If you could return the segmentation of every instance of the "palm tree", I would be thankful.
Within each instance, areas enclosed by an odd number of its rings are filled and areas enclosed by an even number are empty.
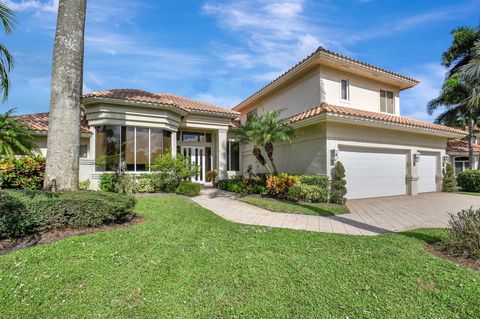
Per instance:
[[[439,96],[428,103],[427,110],[430,115],[441,106],[447,109],[437,117],[435,121],[436,123],[463,128],[468,127],[468,139],[470,167],[473,167],[473,150],[474,128],[480,116],[480,110],[479,106],[467,101],[470,96],[475,86],[470,79],[466,78],[463,73],[464,68],[473,58],[475,54],[475,45],[480,39],[480,26],[475,28],[469,27],[461,27],[454,29],[451,33],[453,38],[452,43],[448,49],[442,54],[442,65],[449,68]]]
[[[13,68],[14,62],[13,58],[7,49],[4,45],[0,43],[0,92],[3,96],[3,102],[7,101],[10,85],[8,74],[11,70]],[[7,35],[11,33],[15,25],[15,20],[13,11],[7,7],[2,3],[0,3],[0,19],[5,31]]]
[[[480,40],[480,25],[476,27],[458,27],[451,31],[451,34],[453,39],[452,43],[448,49],[443,53],[442,58],[442,65],[449,68],[448,76],[451,76],[459,71],[461,67],[469,63],[473,56],[475,43]]]
[[[241,143],[250,143],[253,147],[253,154],[258,161],[265,167],[269,174],[273,171],[269,168],[263,155],[260,147],[263,147],[271,164],[274,174],[278,173],[278,171],[273,158],[274,142],[289,141],[295,136],[294,131],[286,122],[279,120],[281,110],[276,110],[274,111],[270,111],[259,117],[255,114],[251,114],[248,118],[245,124],[234,130],[234,135],[239,138]]]
[[[84,36],[86,9],[86,0],[60,0],[59,4],[53,56],[52,78],[47,149],[46,167],[44,188],[50,190],[54,179],[58,189],[78,189],[79,169],[80,125],[80,112],[83,78]]]
[[[14,110],[11,109],[4,114],[0,114],[0,157],[12,157],[15,155],[32,155],[32,151],[39,150],[35,140],[24,126],[20,119],[12,116]]]
[[[280,112],[282,111],[278,110],[268,112],[260,119],[261,125],[261,144],[263,145],[272,166],[274,173],[278,173],[278,171],[273,158],[273,152],[274,150],[273,143],[278,142],[290,141],[295,135],[293,128],[284,122],[279,120]]]
[[[264,166],[268,173],[272,172],[270,168],[267,166],[265,158],[262,153],[260,148],[262,145],[262,134],[261,119],[255,114],[248,115],[246,123],[241,125],[233,130],[233,135],[237,137],[242,144],[252,144],[253,149],[252,152],[254,156],[261,165]]]

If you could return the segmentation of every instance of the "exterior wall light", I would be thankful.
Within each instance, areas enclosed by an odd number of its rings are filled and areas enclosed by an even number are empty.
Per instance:
[[[331,162],[333,166],[337,160],[338,162],[339,155],[339,151],[336,149],[332,149],[331,152]]]
[[[445,166],[450,163],[450,156],[448,155],[444,155],[443,158],[443,166]]]
[[[414,155],[413,153],[413,157],[414,163],[415,165],[419,163],[421,158],[421,154],[419,153],[415,153]]]

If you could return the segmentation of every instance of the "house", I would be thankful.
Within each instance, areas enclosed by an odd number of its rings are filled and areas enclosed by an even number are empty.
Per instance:
[[[442,167],[447,160],[446,149],[448,139],[465,137],[465,131],[400,116],[400,92],[418,84],[417,80],[333,52],[320,47],[316,51],[267,85],[247,98],[231,110],[170,94],[152,93],[140,90],[122,89],[89,93],[82,98],[86,121],[82,127],[82,152],[80,180],[89,179],[96,188],[100,173],[114,170],[120,158],[125,161],[127,170],[139,174],[145,173],[156,156],[166,152],[181,153],[190,157],[193,163],[200,165],[201,169],[194,181],[205,182],[205,171],[215,168],[220,171],[220,178],[245,172],[251,164],[255,172],[262,172],[262,167],[253,159],[251,146],[241,145],[230,136],[229,130],[237,117],[244,123],[248,114],[253,112],[260,116],[269,110],[282,109],[281,117],[295,128],[297,136],[291,143],[279,143],[275,147],[276,162],[279,170],[295,174],[316,174],[329,176],[336,161],[341,161],[345,167],[349,199],[441,191]],[[48,125],[46,114],[24,115],[25,121],[37,135],[41,146],[45,145],[45,136]]]
[[[447,152],[450,157],[450,161],[454,166],[456,176],[462,171],[470,169],[469,153],[468,142],[465,140],[453,139],[448,142],[447,147]],[[476,140],[473,146],[473,150],[474,154],[473,158],[474,166],[472,169],[478,168],[480,152],[480,146]]]

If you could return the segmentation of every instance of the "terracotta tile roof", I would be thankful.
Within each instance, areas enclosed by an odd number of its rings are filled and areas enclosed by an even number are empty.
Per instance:
[[[45,112],[43,113],[29,114],[19,115],[15,118],[19,118],[22,122],[29,130],[36,131],[48,131],[48,123],[49,123],[48,119],[49,113]],[[84,120],[82,120],[81,125],[81,133],[91,133],[89,129],[88,123]]]
[[[414,85],[420,83],[420,81],[404,75],[394,72],[385,69],[350,57],[348,57],[326,49],[322,47],[318,47],[317,50],[312,53],[308,56],[280,75],[275,79],[267,84],[257,91],[246,98],[236,106],[233,108],[234,110],[238,108],[247,101],[260,93],[265,89],[286,76],[288,74],[304,64],[309,60],[315,56],[317,56],[314,59],[318,58],[322,53],[333,57],[341,59],[373,69],[387,74],[410,82]]]
[[[114,89],[110,90],[99,91],[90,93],[83,96],[84,99],[93,98],[105,98],[140,102],[166,104],[173,106],[187,112],[195,111],[202,112],[209,112],[227,115],[230,116],[237,116],[240,114],[235,111],[210,104],[186,98],[171,94],[163,93],[152,93],[147,91],[132,89]]]
[[[450,140],[447,144],[447,152],[451,152],[468,153],[469,151],[468,146],[468,142],[464,140],[454,139]],[[478,144],[474,144],[473,147],[473,151],[478,153],[479,151],[480,153],[480,145]]]
[[[410,118],[403,116],[368,111],[347,107],[331,105],[324,102],[319,106],[297,114],[287,118],[287,123],[295,123],[320,114],[334,114],[338,115],[349,116],[371,120],[374,120],[389,123],[411,126],[433,130],[456,134],[467,135],[465,131],[420,120]]]

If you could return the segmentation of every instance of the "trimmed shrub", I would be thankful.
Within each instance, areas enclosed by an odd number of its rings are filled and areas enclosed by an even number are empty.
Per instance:
[[[154,180],[152,176],[148,174],[146,174],[138,177],[134,188],[135,192],[140,193],[151,193],[155,192],[155,185]]]
[[[258,184],[254,184],[252,185],[248,185],[245,187],[244,188],[244,192],[247,194],[261,194],[266,193],[268,192],[268,188],[266,186]]]
[[[334,168],[333,174],[333,178],[330,187],[331,187],[330,198],[330,202],[340,204],[345,204],[346,200],[345,196],[347,193],[345,175],[345,170],[343,164],[339,161],[337,161]]]
[[[176,190],[176,193],[179,194],[190,196],[197,196],[200,192],[201,188],[200,184],[189,181],[182,181]]]
[[[87,180],[81,181],[79,183],[79,190],[88,190],[90,187],[90,181],[88,178]]]
[[[328,198],[328,192],[327,188],[324,188],[317,185],[298,184],[292,186],[288,189],[287,198],[288,200],[292,201],[315,202],[327,202]]]
[[[112,173],[103,173],[100,175],[99,186],[100,190],[107,192],[115,192],[115,186],[116,182],[115,179],[115,175]]]
[[[328,182],[329,184],[328,176],[310,175],[304,175],[300,177],[300,182],[303,184],[310,185],[314,185],[318,186],[322,188],[328,188]]]
[[[219,189],[226,190],[232,192],[239,193],[243,193],[244,191],[244,186],[243,179],[237,178],[232,178],[230,179],[220,180],[218,185]]]
[[[299,176],[289,175],[286,173],[281,173],[276,176],[272,176],[267,179],[266,185],[268,189],[270,194],[275,197],[283,199],[286,195],[288,191],[289,187],[293,186],[299,182]]]
[[[457,183],[456,178],[454,172],[454,168],[452,164],[448,163],[443,170],[443,176],[442,191],[445,192],[455,192],[457,189]]]
[[[460,187],[462,191],[469,192],[480,192],[480,170],[466,170],[458,174],[457,179],[458,186]]]
[[[135,203],[135,198],[131,196],[111,193],[87,191],[73,191],[53,193],[40,191],[12,191],[1,191],[0,200],[0,207],[5,207],[1,211],[0,224],[9,225],[8,232],[4,230],[5,226],[0,225],[0,238],[11,238],[20,237],[33,233],[55,229],[90,227],[97,227],[101,225],[130,221],[135,215],[133,211]]]
[[[443,248],[450,253],[459,256],[480,260],[480,209],[475,210],[471,208],[466,210],[461,211],[455,215],[452,214],[449,221],[450,229],[448,230],[449,234],[447,238],[443,243]]]
[[[0,188],[7,189],[28,189],[33,190],[38,189],[42,189],[45,169],[45,159],[42,157],[23,157],[19,158],[4,158],[0,159]]]
[[[167,192],[175,192],[181,182],[195,175],[198,170],[198,166],[190,165],[191,162],[189,158],[180,154],[173,155],[169,152],[156,158],[151,168],[154,176],[154,182],[156,190]]]

